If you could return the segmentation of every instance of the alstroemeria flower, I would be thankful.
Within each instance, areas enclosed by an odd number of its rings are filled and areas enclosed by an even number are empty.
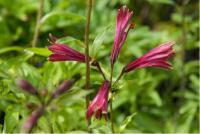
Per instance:
[[[133,24],[129,24],[131,20],[133,13],[134,12],[130,12],[128,8],[125,6],[124,6],[119,9],[118,8],[118,13],[116,23],[116,27],[115,38],[111,54],[110,59],[112,67],[113,66],[123,45],[126,39],[127,35],[130,30],[130,29],[134,28],[134,25]]]
[[[175,43],[173,42],[166,42],[168,43],[164,43],[157,47],[151,50],[146,54],[125,66],[124,71],[124,72],[128,72],[139,68],[152,67],[157,67],[166,69],[170,69],[172,68],[171,65],[167,61],[174,53],[173,48],[172,48]]]
[[[104,81],[99,90],[97,94],[93,100],[90,104],[87,111],[87,119],[89,120],[95,112],[95,116],[98,120],[99,119],[102,117],[102,114],[105,114],[105,117],[106,121],[108,117],[107,117],[108,101],[108,97],[110,85],[110,82],[108,81]]]
[[[57,38],[51,35],[50,36],[50,40],[51,38],[50,42],[51,46],[48,47],[49,50],[53,52],[54,53],[50,55],[48,59],[53,62],[58,61],[72,61],[85,62],[85,55],[71,48],[64,44],[60,44],[56,42],[57,40]]]

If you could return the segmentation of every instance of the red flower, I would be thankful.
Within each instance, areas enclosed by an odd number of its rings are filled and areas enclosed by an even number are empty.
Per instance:
[[[139,58],[125,66],[124,71],[124,72],[128,72],[139,68],[152,67],[158,67],[166,69],[170,69],[172,68],[170,64],[166,61],[174,54],[172,47],[174,44],[174,42],[166,42],[168,43],[164,43],[148,52],[148,53]]]
[[[104,82],[100,88],[97,94],[93,100],[90,104],[87,111],[87,119],[89,120],[92,116],[94,113],[95,112],[96,112],[95,115],[96,118],[99,119],[101,118],[102,114],[105,114],[105,119],[107,120],[108,117],[107,116],[108,100],[108,95],[110,86],[110,82],[108,81],[104,81]]]
[[[53,62],[58,61],[74,61],[85,62],[85,55],[71,48],[64,44],[60,44],[56,42],[57,40],[57,38],[51,35],[49,36],[51,40],[50,42],[51,46],[48,47],[49,50],[53,52],[54,53],[50,55],[48,59]]]
[[[118,8],[118,12],[116,24],[116,29],[115,38],[111,54],[110,59],[112,67],[113,66],[123,45],[126,39],[127,35],[130,30],[130,29],[134,28],[134,25],[133,24],[129,25],[131,19],[133,14],[133,12],[129,12],[129,9],[125,6],[124,6],[119,9]]]

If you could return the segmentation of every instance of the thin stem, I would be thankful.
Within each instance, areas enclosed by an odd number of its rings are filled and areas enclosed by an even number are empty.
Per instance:
[[[186,80],[185,77],[185,73],[183,67],[184,69],[185,54],[185,47],[187,44],[187,29],[185,25],[186,25],[185,16],[186,18],[185,8],[187,4],[188,4],[190,0],[184,0],[182,4],[182,42],[183,46],[182,44],[182,49],[180,53],[181,55],[181,59],[182,63],[180,69],[181,67],[182,73],[182,78],[180,82],[180,89],[183,89],[181,90],[185,89],[186,83],[185,85],[186,81],[185,83]]]
[[[113,96],[111,96],[109,104],[110,104],[110,121],[111,125],[112,133],[115,133],[114,127],[113,116],[113,109],[112,104]],[[113,70],[113,66],[111,63],[111,71],[110,80],[111,90],[112,90],[112,84]],[[112,92],[112,91],[111,91],[111,92]]]
[[[99,71],[103,77],[104,79],[105,81],[106,79],[104,72],[103,72],[101,67],[99,63],[97,62],[93,65],[96,66]]]
[[[112,86],[112,82],[113,72],[113,66],[111,64],[111,68],[110,81],[110,82]]]
[[[86,85],[85,90],[89,90],[90,86],[90,64],[89,49],[89,34],[90,22],[92,7],[92,0],[88,0],[87,13],[87,17],[85,29],[85,55],[86,59],[85,57],[86,65]],[[86,107],[88,107],[89,103],[89,95],[87,95],[86,98]],[[88,122],[88,127],[90,124],[90,119]]]
[[[50,116],[48,112],[47,111],[45,115],[44,113],[44,115],[47,120],[50,131],[51,134],[53,134],[54,133],[52,124],[50,118]]]
[[[115,133],[113,119],[113,112],[112,101],[113,99],[111,97],[110,102],[110,119],[112,132],[114,134]]]
[[[40,22],[42,16],[42,12],[44,5],[44,0],[40,0],[40,4],[37,12],[37,18],[36,22],[37,20],[36,24],[34,36],[33,35],[32,47],[35,47],[39,36],[41,23]]]
[[[113,86],[120,80],[124,73],[124,70],[122,70],[122,71],[115,82],[114,82],[112,86]]]

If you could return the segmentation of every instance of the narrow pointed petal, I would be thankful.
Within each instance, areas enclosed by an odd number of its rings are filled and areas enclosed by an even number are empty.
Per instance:
[[[83,57],[80,58],[78,57],[79,58],[75,57],[62,54],[51,54],[48,58],[48,60],[53,62],[60,61],[74,61],[85,62],[85,58]]]

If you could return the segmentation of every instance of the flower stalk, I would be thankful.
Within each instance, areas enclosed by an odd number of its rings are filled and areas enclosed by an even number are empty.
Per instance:
[[[85,54],[86,70],[86,79],[85,84],[86,82],[85,90],[89,90],[90,86],[90,64],[89,49],[89,34],[90,22],[92,7],[92,0],[88,0],[87,11],[87,16],[85,30]],[[86,98],[86,108],[88,107],[89,103],[89,95],[87,95]],[[88,127],[90,124],[90,120],[88,120]]]
[[[106,77],[98,61],[94,60],[93,62],[92,60],[91,66],[95,66],[99,71],[104,79],[105,81],[106,79]]]
[[[16,85],[22,89],[23,90],[33,95],[34,95],[39,98],[41,104],[38,106],[37,107],[33,106],[27,107],[33,110],[32,112],[22,126],[21,131],[21,132],[26,133],[31,133],[34,127],[37,123],[40,117],[44,115],[49,121],[48,120],[49,129],[50,127],[52,134],[53,132],[53,130],[49,117],[46,117],[46,115],[48,112],[46,111],[47,107],[51,104],[51,102],[62,94],[66,92],[71,89],[71,88],[76,82],[76,81],[80,79],[80,75],[78,74],[76,75],[74,75],[73,78],[70,79],[65,81],[61,84],[60,85],[56,91],[52,93],[50,97],[45,101],[46,99],[45,98],[41,99],[39,95],[41,95],[42,94],[37,92],[40,90],[38,90],[33,86],[25,80],[19,79],[16,80]]]
[[[112,103],[113,97],[111,94],[111,97],[109,101],[110,111],[110,120],[112,133],[115,133],[114,127],[113,116],[113,110]],[[110,79],[110,83],[111,87],[110,88],[112,94],[112,84],[113,70],[113,64],[111,64],[111,70]]]
[[[35,30],[32,43],[32,47],[35,47],[39,36],[41,23],[40,20],[41,22],[42,13],[44,5],[44,0],[40,0],[40,4],[37,12],[37,17]]]

